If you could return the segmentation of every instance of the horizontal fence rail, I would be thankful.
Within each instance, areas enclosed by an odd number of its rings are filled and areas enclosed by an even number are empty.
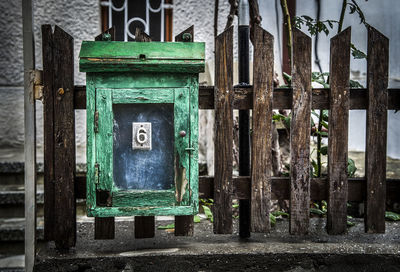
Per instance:
[[[253,109],[253,86],[242,87],[234,86],[233,109]],[[273,95],[273,109],[291,109],[292,103],[292,88],[274,88]],[[367,88],[350,88],[350,110],[364,110],[368,108]],[[330,88],[312,88],[312,109],[329,109],[329,96]],[[199,86],[199,109],[204,110],[211,110],[215,109],[214,102],[214,86]],[[86,109],[86,86],[82,85],[76,85],[75,90],[74,105],[75,109]],[[388,110],[400,110],[400,88],[388,88]]]
[[[290,177],[271,177],[271,200],[288,200],[290,191]],[[231,194],[233,199],[250,199],[251,178],[248,176],[234,176],[232,179],[232,190]],[[348,178],[348,201],[361,202],[366,200],[366,178]],[[328,178],[322,177],[324,178],[312,178],[311,181],[310,192],[312,201],[318,201],[327,200],[329,189]],[[214,190],[214,176],[199,176],[199,197],[204,199],[209,198],[213,198]],[[386,200],[396,202],[400,202],[400,179],[386,179]],[[79,199],[86,199],[86,176],[82,175],[75,178],[76,197]]]

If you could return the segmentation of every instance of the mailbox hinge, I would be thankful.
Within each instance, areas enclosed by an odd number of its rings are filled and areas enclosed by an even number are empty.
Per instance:
[[[94,132],[97,133],[98,133],[98,126],[99,116],[99,112],[97,111],[95,111],[94,116]]]
[[[95,165],[95,184],[98,184],[99,182],[99,165],[97,162]]]

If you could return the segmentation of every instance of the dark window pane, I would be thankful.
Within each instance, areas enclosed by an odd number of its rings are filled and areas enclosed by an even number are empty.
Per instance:
[[[113,104],[114,120],[114,126],[113,131],[114,139],[113,148],[114,166],[113,170],[114,174],[114,182],[117,187],[121,189],[156,190],[172,189],[174,185],[174,111],[173,104]],[[152,150],[146,150],[132,149],[132,122],[151,122],[151,132]]]

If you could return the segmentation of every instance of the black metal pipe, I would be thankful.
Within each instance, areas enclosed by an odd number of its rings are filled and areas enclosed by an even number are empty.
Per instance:
[[[249,23],[249,15],[248,2],[246,1],[240,0],[239,7],[238,45],[239,86],[240,85],[244,86],[249,85],[249,40],[250,36]],[[250,176],[250,136],[249,132],[250,128],[249,110],[239,110],[239,176]],[[239,234],[241,238],[246,238],[250,237],[250,200],[239,200]]]

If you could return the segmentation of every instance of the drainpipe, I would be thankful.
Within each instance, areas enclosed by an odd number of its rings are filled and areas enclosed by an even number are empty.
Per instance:
[[[240,0],[238,10],[238,56],[239,78],[239,86],[244,87],[249,86],[249,33],[250,35],[249,26],[249,5],[248,0]],[[250,176],[250,146],[249,123],[249,110],[239,110],[239,176]],[[239,200],[239,234],[241,238],[246,238],[250,237],[250,200]]]

